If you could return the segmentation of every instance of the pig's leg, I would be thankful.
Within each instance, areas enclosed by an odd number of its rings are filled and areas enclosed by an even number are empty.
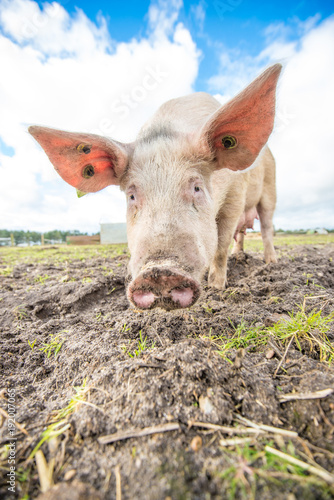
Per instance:
[[[268,149],[267,151],[267,156],[265,160],[265,174],[262,193],[260,200],[257,206],[258,213],[260,218],[261,232],[264,248],[264,254],[265,262],[268,263],[272,262],[276,264],[277,260],[273,242],[274,229],[273,226],[273,216],[276,204],[276,194],[275,171],[275,163],[271,153]]]
[[[229,246],[231,242],[241,215],[243,211],[239,209],[244,207],[242,204],[233,207],[229,204],[226,206],[224,206],[224,211],[221,211],[217,219],[218,239],[218,247],[213,262],[210,267],[208,281],[208,285],[221,289],[225,289],[226,285],[227,262],[228,256]]]
[[[269,202],[265,199],[261,199],[257,207],[259,215],[261,228],[261,232],[264,248],[264,257],[267,264],[271,262],[276,263],[277,261],[276,255],[273,243],[273,238],[274,232],[273,225],[272,221],[274,212],[274,206]]]
[[[272,220],[273,216],[274,210],[269,210],[259,204],[258,209],[259,216],[260,218],[261,232],[264,248],[264,257],[267,264],[271,262],[276,263],[277,261],[276,255],[273,243],[273,235],[274,233]]]
[[[236,238],[234,241],[234,243],[232,251],[232,255],[236,254],[243,251],[244,241],[244,232],[242,231],[237,233]]]

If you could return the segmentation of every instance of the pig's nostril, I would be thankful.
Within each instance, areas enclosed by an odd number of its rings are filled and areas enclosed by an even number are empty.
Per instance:
[[[200,294],[200,284],[191,277],[177,268],[158,265],[144,270],[129,284],[127,292],[128,297],[131,303],[140,309],[150,309],[154,307],[161,307],[167,310],[190,307],[198,298]]]
[[[171,291],[172,300],[177,303],[178,303],[183,307],[189,307],[193,300],[194,293],[192,289],[188,287],[188,288],[179,289],[175,289]]]
[[[132,295],[132,299],[138,307],[145,309],[145,308],[149,308],[153,303],[155,299],[155,297],[153,293],[149,291],[139,290],[135,291],[134,291]]]

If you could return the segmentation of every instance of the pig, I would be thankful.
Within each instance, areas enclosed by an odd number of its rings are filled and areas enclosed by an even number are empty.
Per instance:
[[[259,216],[266,263],[277,262],[273,242],[273,225],[272,220],[276,202],[275,175],[275,161],[266,143],[274,125],[276,88],[282,65],[277,64],[270,67],[239,94],[223,106],[209,94],[201,92],[171,100],[162,105],[148,122],[143,126],[134,142],[124,143],[94,134],[66,132],[39,126],[31,126],[28,130],[43,148],[59,174],[68,183],[84,193],[96,192],[110,185],[118,185],[127,197],[127,230],[130,255],[127,282],[127,297],[132,305],[142,310],[160,307],[166,310],[190,307],[199,299],[204,275],[208,269],[208,285],[223,291],[226,285],[228,250],[234,236],[235,241],[232,253],[242,252],[245,229],[253,227],[254,219]]]

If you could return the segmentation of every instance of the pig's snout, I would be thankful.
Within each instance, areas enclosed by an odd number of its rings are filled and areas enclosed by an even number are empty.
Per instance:
[[[127,293],[129,299],[132,304],[141,309],[147,309],[159,306],[167,310],[189,307],[194,304],[200,295],[200,285],[194,279],[177,269],[167,269],[156,266],[141,272],[137,278],[129,284]]]

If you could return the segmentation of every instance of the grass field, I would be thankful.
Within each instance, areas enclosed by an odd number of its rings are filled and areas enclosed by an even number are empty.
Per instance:
[[[0,247],[0,255],[1,261],[0,266],[0,274],[8,274],[11,270],[13,266],[21,262],[42,262],[51,259],[54,263],[59,262],[90,259],[98,256],[112,258],[129,252],[126,244],[108,245],[67,246],[69,245],[18,247]],[[334,243],[334,234],[326,235],[283,235],[275,236],[274,241],[275,247],[303,245],[324,245],[330,243]],[[245,239],[245,251],[256,252],[263,252],[263,246],[260,235],[252,235]]]

